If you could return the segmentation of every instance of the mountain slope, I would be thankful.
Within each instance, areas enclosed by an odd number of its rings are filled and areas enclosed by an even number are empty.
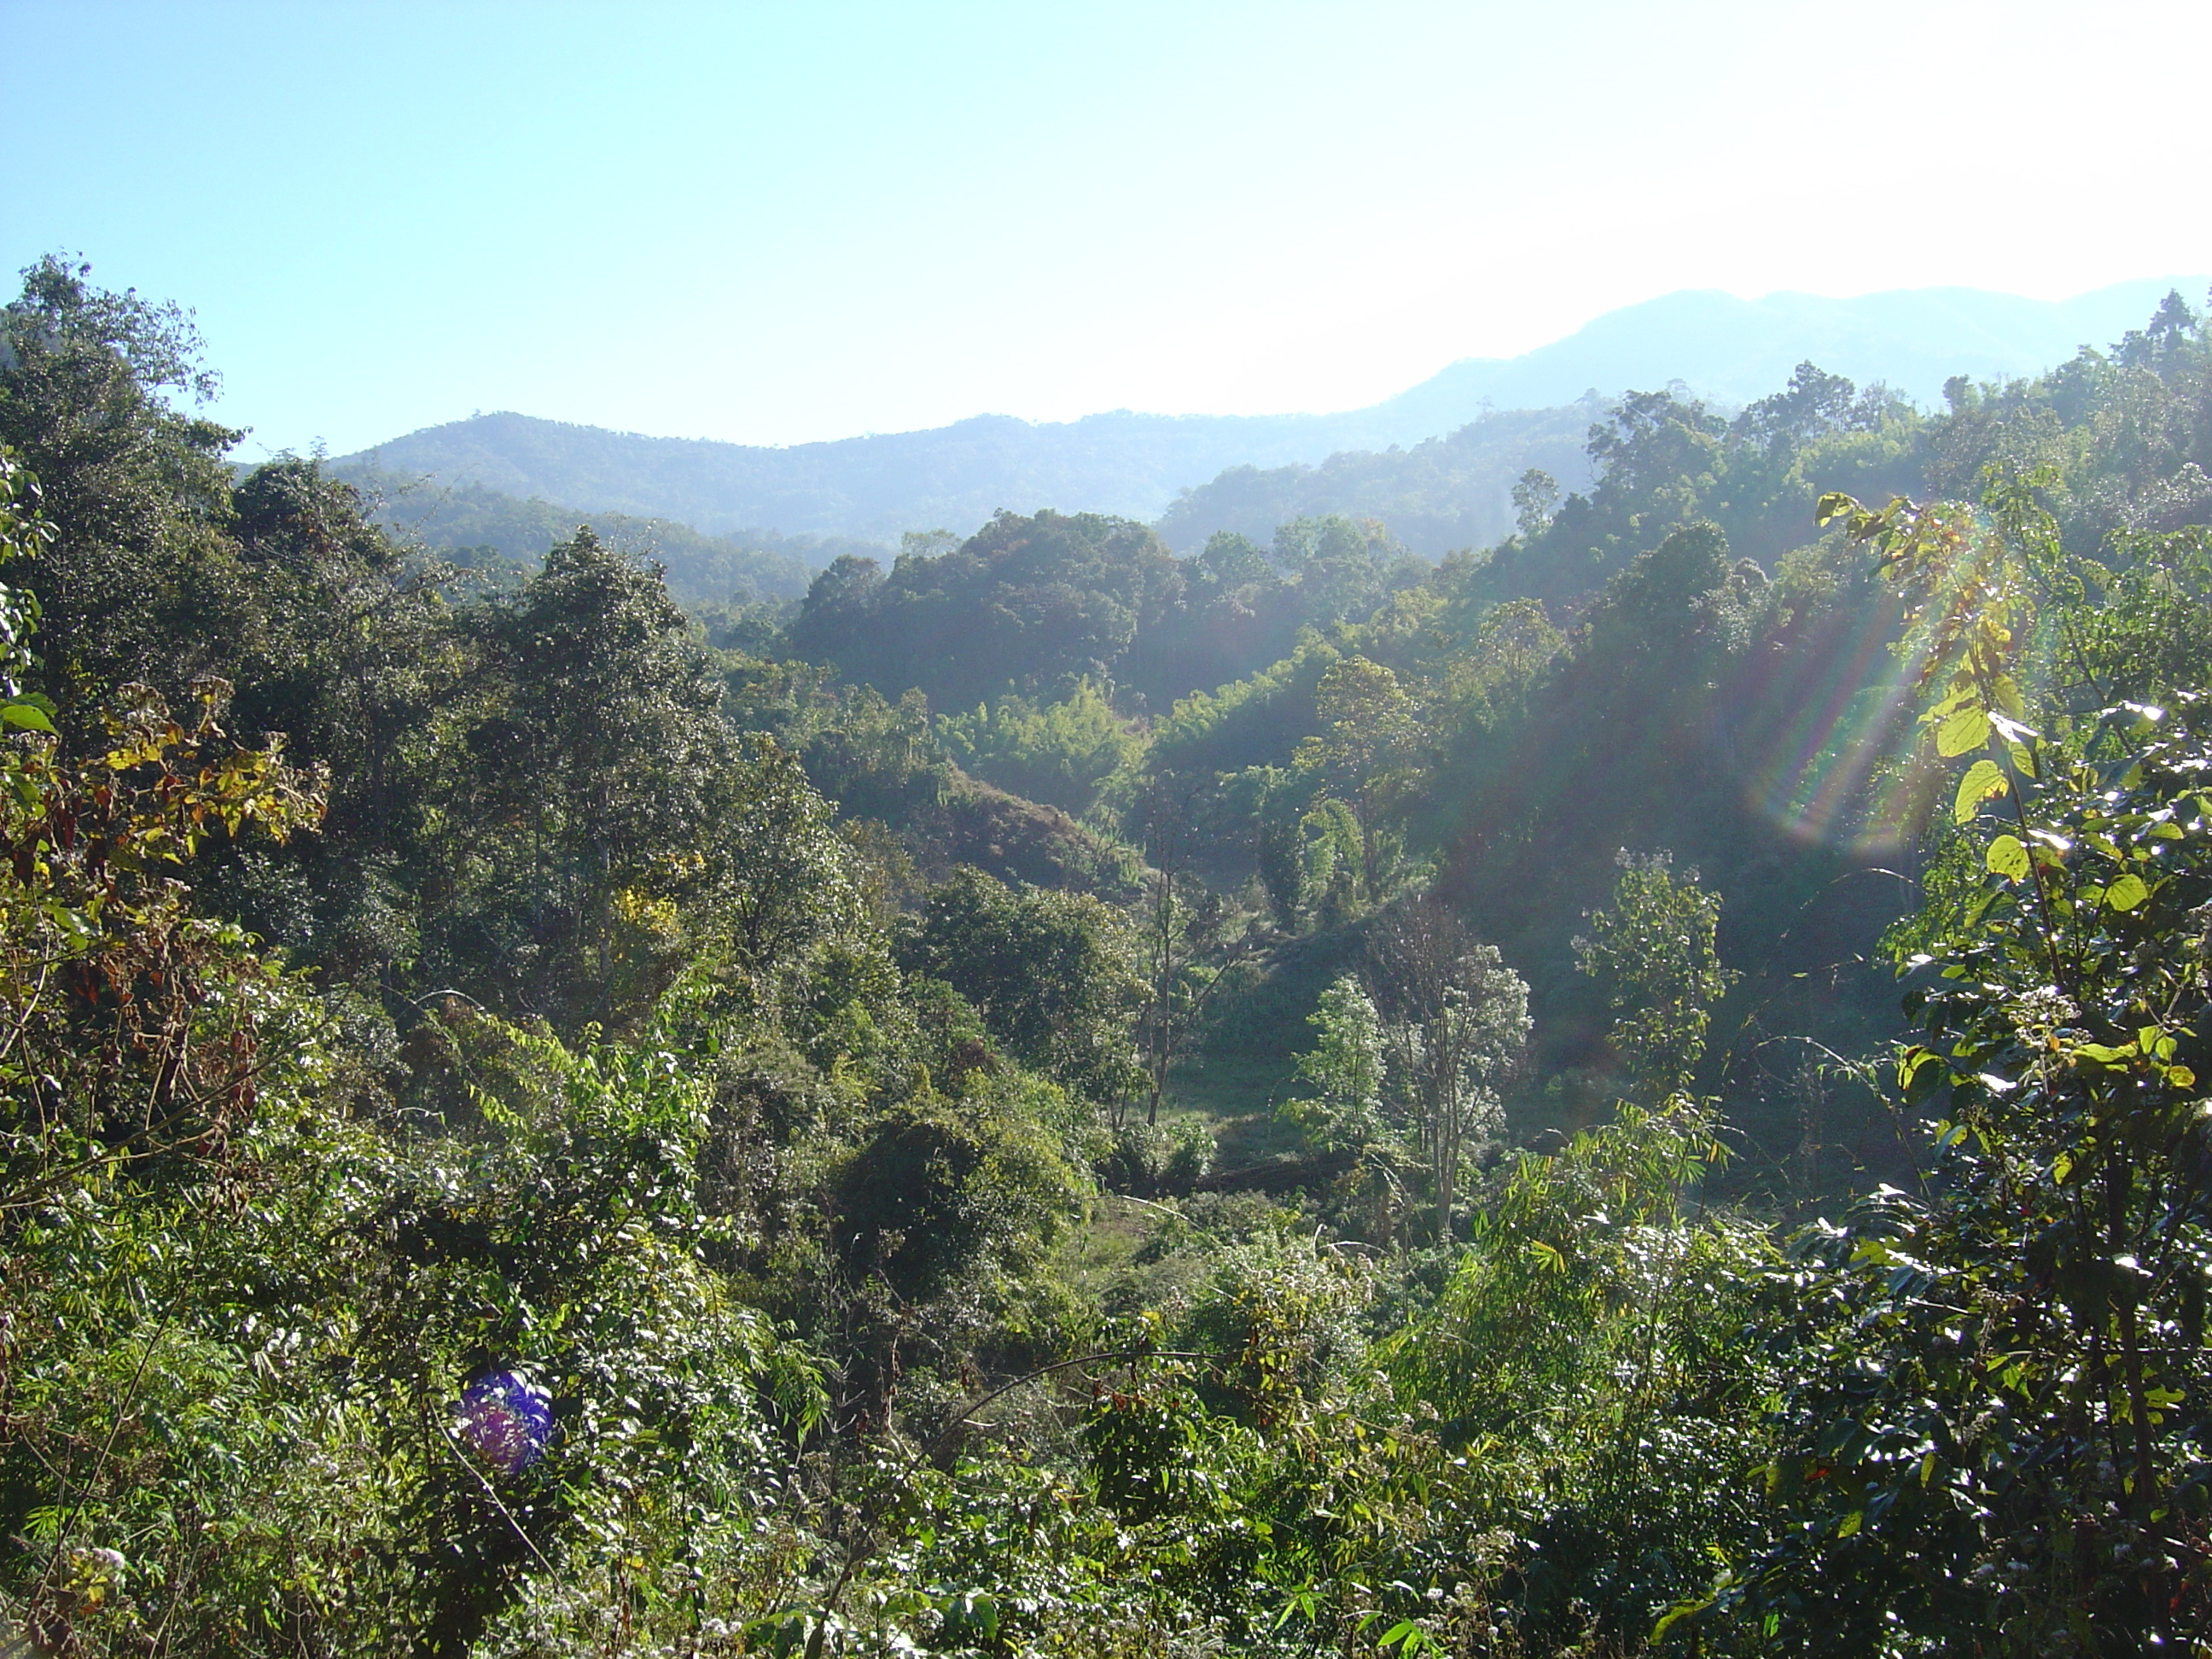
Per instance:
[[[550,548],[587,521],[605,543],[661,563],[669,591],[684,605],[790,599],[805,594],[813,571],[844,553],[880,556],[886,550],[878,544],[837,538],[784,537],[772,532],[712,536],[667,518],[635,516],[617,510],[572,508],[536,497],[522,499],[471,483],[426,486],[367,469],[349,469],[347,480],[362,489],[373,516],[406,544],[453,555],[477,555],[488,550],[500,559],[534,568]]]
[[[1182,487],[1243,461],[1279,465],[1341,448],[1325,416],[1172,417],[1112,412],[1061,425],[1036,425],[1006,416],[981,416],[943,428],[774,448],[623,434],[502,412],[418,432],[333,463],[332,471],[349,477],[374,471],[471,483],[518,497],[536,496],[579,508],[675,518],[712,534],[769,526],[784,533],[894,538],[908,529],[950,528],[965,536],[1001,506],[1023,510],[1054,504],[1150,519]]]
[[[2142,324],[2170,285],[2197,292],[2201,279],[2160,279],[2126,283],[2057,303],[1955,288],[1904,290],[1841,301],[1786,293],[1748,301],[1714,291],[1680,292],[1607,314],[1568,337],[1511,360],[1464,359],[1408,392],[1367,409],[1331,415],[1229,416],[1105,413],[1058,425],[985,415],[940,428],[773,448],[625,434],[502,412],[416,432],[332,464],[341,477],[385,471],[560,502],[574,510],[677,519],[709,534],[771,528],[783,533],[891,538],[905,530],[944,527],[965,535],[1001,507],[1024,512],[1044,505],[1155,519],[1186,490],[1231,467],[1316,464],[1340,452],[1409,445],[1456,430],[1493,410],[1541,410],[1680,380],[1709,398],[1741,404],[1778,388],[1801,359],[1932,404],[1948,377],[1999,378],[2033,373]],[[1494,498],[1526,459],[1498,450],[1476,495]]]
[[[1628,389],[1656,389],[1678,378],[1710,400],[1741,404],[1778,389],[1801,360],[1867,385],[1879,380],[1924,405],[1938,402],[1944,381],[1956,374],[1983,381],[2035,374],[2070,358],[2084,344],[2102,348],[2145,322],[2170,289],[2201,299],[2204,278],[2143,278],[2053,303],[1965,288],[1897,290],[1843,300],[1786,291],[1745,301],[1717,290],[1683,290],[1602,315],[1572,335],[1513,359],[1467,359],[1364,414],[1381,429],[1440,432],[1485,399],[1498,408],[1531,408],[1565,404],[1593,389],[1607,396]]]
[[[1342,450],[1315,467],[1297,462],[1274,469],[1241,465],[1180,494],[1157,521],[1158,532],[1174,551],[1194,552],[1216,531],[1237,532],[1264,545],[1278,526],[1296,518],[1336,514],[1379,520],[1411,551],[1434,558],[1455,548],[1486,546],[1501,539],[1514,528],[1511,487],[1529,466],[1547,471],[1563,490],[1585,488],[1591,476],[1585,447],[1589,426],[1605,405],[1587,402],[1555,408],[1486,413],[1449,434],[1404,448]]]

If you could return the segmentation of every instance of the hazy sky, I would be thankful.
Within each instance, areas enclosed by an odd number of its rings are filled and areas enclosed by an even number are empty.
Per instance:
[[[984,410],[1059,420],[1103,409],[1242,412],[1351,408],[1402,389],[1458,356],[1514,355],[1613,307],[1685,286],[1830,294],[1952,283],[2056,298],[2131,276],[2212,269],[2212,220],[2201,202],[2203,3],[981,3],[465,4],[0,0],[0,253],[12,270],[47,250],[82,252],[101,282],[194,306],[227,389],[218,413],[257,430],[245,453],[324,440],[334,452],[495,407],[649,432],[775,443],[933,425]]]

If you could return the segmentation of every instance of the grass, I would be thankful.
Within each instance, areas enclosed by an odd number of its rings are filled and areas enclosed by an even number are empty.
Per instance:
[[[1169,1075],[1168,1105],[1177,1116],[1199,1116],[1218,1122],[1258,1114],[1272,1115],[1277,1103],[1290,1095],[1296,1079],[1290,1057],[1231,1054],[1190,1056],[1177,1061]]]
[[[1215,1136],[1215,1168],[1237,1169],[1301,1149],[1297,1133],[1279,1118],[1275,1108],[1292,1090],[1295,1079],[1289,1057],[1234,1054],[1193,1056],[1178,1062],[1170,1073],[1167,1107],[1163,1115],[1169,1127],[1187,1121],[1201,1123]]]

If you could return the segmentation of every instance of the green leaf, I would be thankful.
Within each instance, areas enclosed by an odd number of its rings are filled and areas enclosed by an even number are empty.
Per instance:
[[[2119,877],[2106,890],[2105,902],[2112,908],[2118,911],[2131,910],[2144,902],[2149,896],[2149,890],[2144,882],[2132,872]]]
[[[0,721],[12,726],[58,735],[56,729],[46,713],[35,705],[27,702],[12,701],[0,707]]]
[[[2015,881],[2027,878],[2030,869],[2030,862],[2027,848],[2016,836],[2004,834],[1992,842],[1985,854],[1985,866],[1990,872]]]
[[[1954,801],[1954,814],[1955,822],[1962,824],[1973,818],[1983,800],[2004,792],[2005,781],[2002,771],[1992,759],[1984,758],[1975,762],[1960,780]]]
[[[1908,1100],[1917,1103],[1928,1097],[1951,1077],[1950,1070],[1932,1050],[1917,1047],[1908,1052],[1899,1062],[1899,1082]]]
[[[1948,758],[1960,756],[1986,745],[1990,730],[1988,715],[1979,705],[1971,704],[1951,714],[1942,720],[1937,729],[1936,744],[1939,755]]]
[[[1656,1642],[1664,1636],[1672,1626],[1683,1619],[1693,1617],[1702,1613],[1711,1605],[1711,1597],[1701,1600],[1678,1603],[1658,1620],[1652,1632],[1652,1640]]]
[[[999,1608],[996,1598],[986,1592],[969,1590],[948,1599],[942,1615],[947,1633],[955,1635],[964,1645],[986,1645],[995,1639],[999,1626]]]
[[[1844,1517],[1836,1530],[1835,1536],[1838,1540],[1855,1535],[1860,1529],[1863,1520],[1863,1510],[1854,1510]]]

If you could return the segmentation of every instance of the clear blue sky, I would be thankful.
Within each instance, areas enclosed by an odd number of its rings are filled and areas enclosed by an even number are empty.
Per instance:
[[[82,252],[102,282],[194,306],[227,387],[218,413],[257,430],[245,453],[325,441],[333,452],[492,408],[659,433],[774,443],[933,425],[987,410],[1051,420],[1111,408],[1239,412],[1353,407],[1402,389],[1458,356],[1516,354],[1615,307],[1685,286],[1833,294],[1952,283],[2055,298],[2132,276],[2212,268],[2212,217],[2202,208],[2202,4],[1602,3],[927,3],[521,4],[0,0],[0,253],[12,270],[49,249]]]

